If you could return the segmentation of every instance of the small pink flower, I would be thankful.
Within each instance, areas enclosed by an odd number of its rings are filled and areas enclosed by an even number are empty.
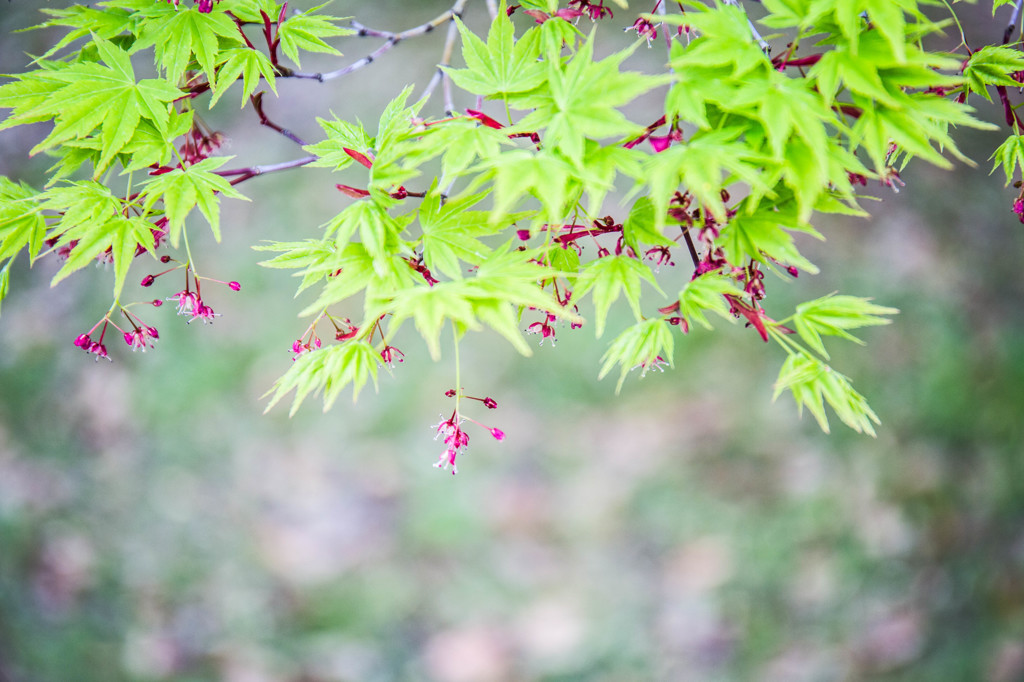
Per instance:
[[[632,30],[636,30],[639,37],[646,38],[649,46],[652,40],[657,38],[657,28],[649,21],[639,17],[633,24],[633,25],[624,30],[628,31]]]
[[[125,343],[132,348],[133,352],[140,349],[144,352],[147,347],[155,347],[154,342],[159,339],[158,331],[154,328],[143,325],[131,332],[125,332],[124,337]]]
[[[504,440],[505,436],[504,432],[498,428],[493,428],[489,430],[491,434],[496,440],[500,441]]]
[[[301,339],[296,340],[291,347],[291,351],[293,354],[293,361],[297,360],[300,356],[321,348],[321,340],[317,337],[313,337],[309,342],[305,342]]]
[[[112,361],[107,352],[105,345],[97,341],[92,341],[85,349],[88,353],[96,355],[96,361],[102,357],[112,362]]]
[[[486,408],[491,409],[497,409],[497,403],[494,399],[489,397],[485,397],[482,402]]]
[[[211,323],[215,317],[220,316],[220,313],[215,313],[211,307],[203,303],[202,300],[197,298],[196,300],[196,304],[192,312],[192,317],[187,322],[189,323],[197,318],[203,320],[204,324]]]
[[[456,458],[468,446],[469,436],[461,428],[462,419],[456,410],[448,419],[440,422],[436,427],[435,441],[439,436],[443,436],[443,441],[446,446],[434,466],[441,469],[451,466],[453,475],[457,473]]]
[[[404,353],[398,349],[387,344],[381,352],[382,361],[390,368],[394,368],[395,361],[396,362],[400,363],[404,361]]]
[[[653,359],[644,361],[632,369],[636,369],[638,366],[641,370],[642,376],[645,376],[648,371],[655,369],[661,372],[664,372],[664,367],[669,364],[659,355]]]
[[[544,321],[530,324],[527,329],[527,333],[536,334],[540,334],[542,338],[540,343],[543,345],[544,340],[551,338],[552,347],[555,343],[555,329],[553,325],[556,319],[555,315],[548,313]]]
[[[1018,197],[1013,203],[1012,209],[1014,214],[1016,214],[1021,222],[1024,223],[1024,199]]]
[[[645,257],[653,262],[659,267],[667,263],[667,264],[674,267],[674,263],[671,259],[671,252],[669,247],[665,246],[659,246],[648,250],[645,254]]]
[[[175,300],[178,306],[177,315],[189,314],[193,314],[196,309],[201,302],[197,293],[190,291],[186,289],[177,293],[166,299],[170,301]]]

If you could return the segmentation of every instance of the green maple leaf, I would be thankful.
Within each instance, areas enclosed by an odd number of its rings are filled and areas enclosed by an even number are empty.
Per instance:
[[[431,286],[416,286],[408,287],[397,292],[391,304],[393,314],[392,325],[396,326],[409,319],[414,320],[416,328],[426,343],[431,357],[435,360],[440,359],[440,331],[448,319],[462,329],[479,329],[480,325],[474,313],[473,302],[468,298],[469,290],[465,279],[449,282],[441,282]]]
[[[514,41],[514,30],[511,20],[504,11],[499,11],[491,26],[485,43],[464,25],[460,19],[455,19],[463,40],[463,56],[467,69],[444,68],[458,86],[474,94],[492,97],[502,97],[531,90],[542,84],[545,77],[545,71],[538,59],[540,51],[538,30],[530,30],[518,41]]]
[[[644,165],[643,178],[650,187],[650,194],[655,210],[655,226],[658,231],[664,228],[669,201],[681,183],[720,221],[725,221],[726,211],[721,192],[729,177],[737,177],[747,182],[753,190],[762,193],[768,191],[758,165],[761,159],[749,146],[737,140],[745,130],[737,126],[707,132],[700,131],[684,144],[676,145],[649,158]]]
[[[640,197],[634,204],[630,211],[629,215],[623,224],[623,237],[626,244],[631,247],[638,254],[642,254],[643,250],[642,245],[669,246],[675,246],[675,242],[667,238],[656,228],[655,211],[653,203],[649,197]]]
[[[63,9],[40,8],[40,12],[53,18],[31,28],[38,29],[60,26],[74,29],[67,33],[41,56],[36,61],[43,60],[58,52],[71,43],[90,34],[109,40],[119,36],[131,28],[133,21],[131,13],[123,9],[113,8],[100,9],[78,5]]]
[[[636,49],[635,45],[597,62],[593,61],[594,34],[592,34],[567,64],[557,61],[547,61],[547,87],[516,99],[517,107],[535,109],[515,125],[510,132],[526,132],[544,129],[543,139],[545,144],[556,148],[577,167],[582,167],[586,140],[621,136],[642,132],[642,127],[630,122],[616,107],[629,103],[645,92],[670,80],[669,76],[653,76],[621,70],[621,63]]]
[[[660,292],[651,270],[636,258],[631,258],[625,255],[601,257],[587,264],[578,277],[575,293],[577,301],[591,291],[596,313],[596,334],[599,338],[604,332],[608,312],[612,304],[623,294],[638,321],[641,317],[639,303],[641,292],[641,280],[646,279]]]
[[[353,150],[361,153],[373,146],[373,138],[367,133],[360,122],[353,123],[341,120],[336,117],[332,120],[318,118],[317,121],[326,134],[326,138],[318,143],[306,145],[303,149],[312,154],[316,155],[319,159],[308,165],[319,167],[327,167],[336,170],[342,170],[353,163],[355,159],[345,150]]]
[[[469,297],[478,300],[494,299],[520,307],[530,307],[549,312],[564,319],[579,320],[578,316],[567,310],[552,295],[541,288],[541,282],[551,280],[566,273],[542,265],[543,250],[537,249],[519,251],[511,240],[490,254],[476,269],[475,277],[465,280]]]
[[[220,58],[226,58],[217,70],[217,82],[213,90],[213,96],[209,105],[211,109],[229,87],[241,77],[243,81],[243,91],[240,105],[244,107],[249,97],[259,85],[261,78],[265,79],[270,88],[276,93],[275,68],[268,57],[258,50],[246,47],[238,47],[225,50],[220,53]]]
[[[230,185],[227,179],[212,172],[233,157],[215,157],[206,159],[194,165],[176,169],[154,177],[145,184],[147,198],[145,206],[146,211],[151,210],[157,201],[162,199],[168,223],[168,234],[172,245],[177,247],[185,219],[191,210],[197,206],[209,223],[216,239],[220,241],[219,204],[218,193],[231,198],[248,200]]]
[[[253,246],[254,251],[275,251],[281,254],[269,260],[259,262],[260,266],[277,269],[297,269],[302,271],[294,275],[304,277],[296,295],[315,283],[323,281],[325,277],[339,271],[343,266],[337,262],[338,252],[337,246],[329,241],[311,239],[298,242],[274,242]]]
[[[216,65],[224,60],[220,58],[221,44],[232,47],[244,45],[239,29],[223,7],[215,7],[210,13],[200,13],[197,6],[175,6],[160,2],[141,5],[135,10],[141,21],[142,31],[131,50],[133,54],[149,47],[154,47],[156,60],[164,69],[169,80],[177,81],[192,62],[198,64],[205,73],[211,86],[217,86]]]
[[[91,62],[77,62],[56,70],[35,71],[22,76],[20,81],[0,86],[0,107],[11,107],[15,110],[0,127],[2,129],[38,120],[55,119],[54,128],[47,137],[33,148],[32,154],[57,147],[66,142],[98,134],[100,154],[94,175],[102,173],[134,135],[142,120],[147,120],[162,134],[166,133],[169,118],[168,103],[180,97],[182,93],[163,79],[146,79],[137,82],[128,54],[112,43],[97,37],[94,42],[105,65]]]
[[[963,71],[963,74],[970,91],[981,95],[992,102],[987,86],[1000,86],[1019,87],[1019,83],[1009,74],[1024,70],[1024,56],[1019,49],[1003,45],[989,45],[971,54]]]
[[[57,239],[54,248],[73,245],[64,264],[52,279],[51,287],[74,272],[83,268],[109,251],[115,274],[113,297],[118,298],[125,282],[128,269],[140,245],[151,252],[154,244],[151,222],[141,217],[124,218],[125,207],[122,200],[112,195],[109,188],[96,182],[84,181],[46,191],[43,209],[61,214],[60,218],[50,231],[48,237]]]
[[[24,249],[28,248],[29,257],[34,259],[41,249],[46,231],[46,223],[41,213],[37,192],[26,184],[14,182],[0,175],[0,261],[11,260]]]
[[[633,368],[642,367],[643,376],[652,368],[663,362],[671,365],[673,361],[674,345],[673,329],[665,320],[656,318],[642,321],[627,328],[613,341],[602,358],[603,364],[599,374],[599,379],[607,375],[616,364],[621,365],[621,372],[616,388],[616,394],[620,391],[627,375]]]
[[[422,231],[423,256],[427,267],[434,272],[440,272],[453,279],[459,279],[463,276],[460,261],[477,266],[491,253],[491,249],[480,241],[479,237],[498,232],[515,220],[507,217],[498,224],[489,223],[490,214],[486,211],[469,211],[468,209],[483,200],[487,193],[481,193],[465,196],[442,204],[435,183],[428,195],[422,202],[417,214]]]
[[[821,339],[821,335],[836,336],[864,345],[861,340],[846,330],[889,324],[892,321],[882,316],[898,314],[898,309],[872,304],[868,298],[831,294],[831,295],[799,304],[794,315],[781,323],[786,325],[791,321],[796,331],[807,344],[825,358],[830,358]]]
[[[269,410],[291,391],[296,392],[289,415],[294,415],[302,403],[311,393],[323,394],[324,411],[328,410],[336,400],[342,389],[349,385],[353,386],[353,401],[357,398],[362,388],[372,379],[376,388],[378,371],[381,364],[380,354],[366,341],[353,340],[305,354],[295,360],[292,366],[265,395],[273,395],[265,411]]]
[[[735,318],[730,312],[730,305],[724,296],[728,295],[741,296],[745,293],[733,278],[718,272],[707,272],[689,282],[679,293],[680,313],[687,320],[696,323],[709,330],[713,328],[705,315],[705,311],[713,312],[730,322],[735,322]]]
[[[544,149],[535,153],[521,148],[504,152],[484,161],[475,168],[481,172],[474,185],[489,179],[494,181],[495,199],[490,221],[495,224],[516,205],[522,197],[528,193],[536,197],[543,207],[543,216],[550,222],[556,222],[565,214],[570,196],[570,179],[573,174],[572,168],[562,156],[553,150]]]
[[[1016,134],[1008,137],[997,149],[989,159],[995,161],[991,172],[993,172],[1002,165],[1006,180],[1006,187],[1012,182],[1017,166],[1024,167],[1024,136]]]
[[[881,422],[868,405],[864,397],[852,388],[847,377],[836,372],[828,365],[804,352],[790,354],[781,369],[775,386],[774,399],[787,389],[791,392],[800,412],[806,407],[812,414],[824,432],[829,433],[829,426],[824,407],[825,401],[831,406],[841,420],[857,432],[875,436],[873,425]]]
[[[351,29],[336,26],[333,22],[341,21],[341,18],[315,14],[326,5],[320,5],[288,18],[278,25],[277,35],[280,40],[280,48],[296,65],[300,65],[299,50],[323,53],[341,56],[340,52],[325,42],[322,38],[352,35],[356,32]]]

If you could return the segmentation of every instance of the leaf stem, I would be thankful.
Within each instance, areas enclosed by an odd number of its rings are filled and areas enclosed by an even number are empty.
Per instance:
[[[453,319],[451,322],[453,332],[454,352],[456,391],[455,399],[456,401],[455,410],[458,415],[459,407],[462,394],[460,367],[459,340],[458,332],[456,323]]]

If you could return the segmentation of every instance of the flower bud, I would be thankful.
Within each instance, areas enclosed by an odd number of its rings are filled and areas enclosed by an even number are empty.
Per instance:
[[[141,280],[140,285],[143,287],[148,287],[152,285],[155,281],[155,277],[151,274],[146,276]]]
[[[241,287],[240,283],[236,281],[232,281],[228,283],[228,287],[233,291],[239,291]]]

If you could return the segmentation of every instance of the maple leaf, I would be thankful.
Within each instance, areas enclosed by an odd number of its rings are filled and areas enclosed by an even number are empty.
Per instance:
[[[104,64],[89,62],[77,62],[56,70],[33,71],[20,77],[18,81],[0,86],[0,107],[13,108],[13,112],[0,126],[0,130],[29,122],[50,119],[57,121],[51,133],[31,150],[32,154],[55,148],[68,141],[89,137],[98,133],[100,156],[96,163],[95,176],[101,174],[133,136],[143,120],[148,120],[161,134],[165,134],[169,118],[168,103],[180,97],[182,93],[168,82],[158,79],[145,79],[137,81],[127,52],[110,42],[97,37],[93,41]]]
[[[60,218],[47,235],[49,239],[55,239],[54,249],[73,244],[65,263],[52,279],[51,285],[55,285],[69,275],[91,263],[108,251],[114,266],[114,299],[118,297],[125,282],[128,269],[140,245],[149,250],[153,250],[154,242],[151,222],[141,217],[124,217],[125,201],[113,195],[108,187],[93,181],[83,181],[49,190],[44,195],[42,209],[60,214]]]
[[[215,66],[224,60],[219,57],[222,43],[227,47],[243,46],[244,42],[238,27],[222,7],[206,13],[200,13],[198,6],[174,6],[164,2],[143,4],[134,2],[136,15],[141,21],[142,31],[131,50],[132,54],[153,46],[157,63],[163,67],[168,78],[176,81],[193,61],[204,71],[211,86],[217,86]]]
[[[309,52],[317,52],[340,56],[340,52],[325,42],[322,38],[345,36],[355,34],[354,30],[337,26],[331,22],[341,21],[341,18],[315,14],[326,5],[320,5],[290,17],[278,25],[277,34],[282,50],[296,65],[300,65],[299,49]]]
[[[492,97],[504,97],[512,93],[526,92],[540,85],[545,77],[545,70],[538,59],[540,53],[539,32],[535,30],[528,31],[519,41],[514,41],[514,32],[511,20],[504,12],[499,12],[489,30],[486,43],[476,36],[458,18],[454,19],[463,38],[463,55],[467,69],[444,68],[458,86],[472,93]]]
[[[220,241],[219,206],[218,193],[228,197],[248,200],[230,185],[226,179],[212,172],[233,157],[216,157],[206,159],[196,164],[176,169],[154,177],[145,184],[147,197],[145,207],[148,212],[162,198],[168,223],[169,238],[173,246],[177,247],[186,216],[194,207],[198,207],[209,223],[216,239]]]
[[[492,252],[478,237],[502,231],[506,225],[514,221],[507,218],[497,225],[489,224],[489,212],[467,210],[485,198],[486,193],[465,196],[442,204],[440,194],[436,192],[436,183],[423,201],[417,214],[422,231],[423,254],[426,265],[431,271],[440,272],[454,279],[462,278],[462,269],[459,264],[460,260],[476,266]]]
[[[593,32],[569,63],[548,60],[546,72],[547,86],[517,98],[513,101],[516,107],[535,109],[509,130],[513,133],[545,129],[544,144],[556,147],[577,167],[582,166],[586,139],[597,139],[641,133],[642,127],[630,122],[616,107],[624,105],[650,89],[671,80],[668,76],[659,77],[621,70],[621,64],[634,50],[636,46],[623,50],[597,62],[593,61]]]

